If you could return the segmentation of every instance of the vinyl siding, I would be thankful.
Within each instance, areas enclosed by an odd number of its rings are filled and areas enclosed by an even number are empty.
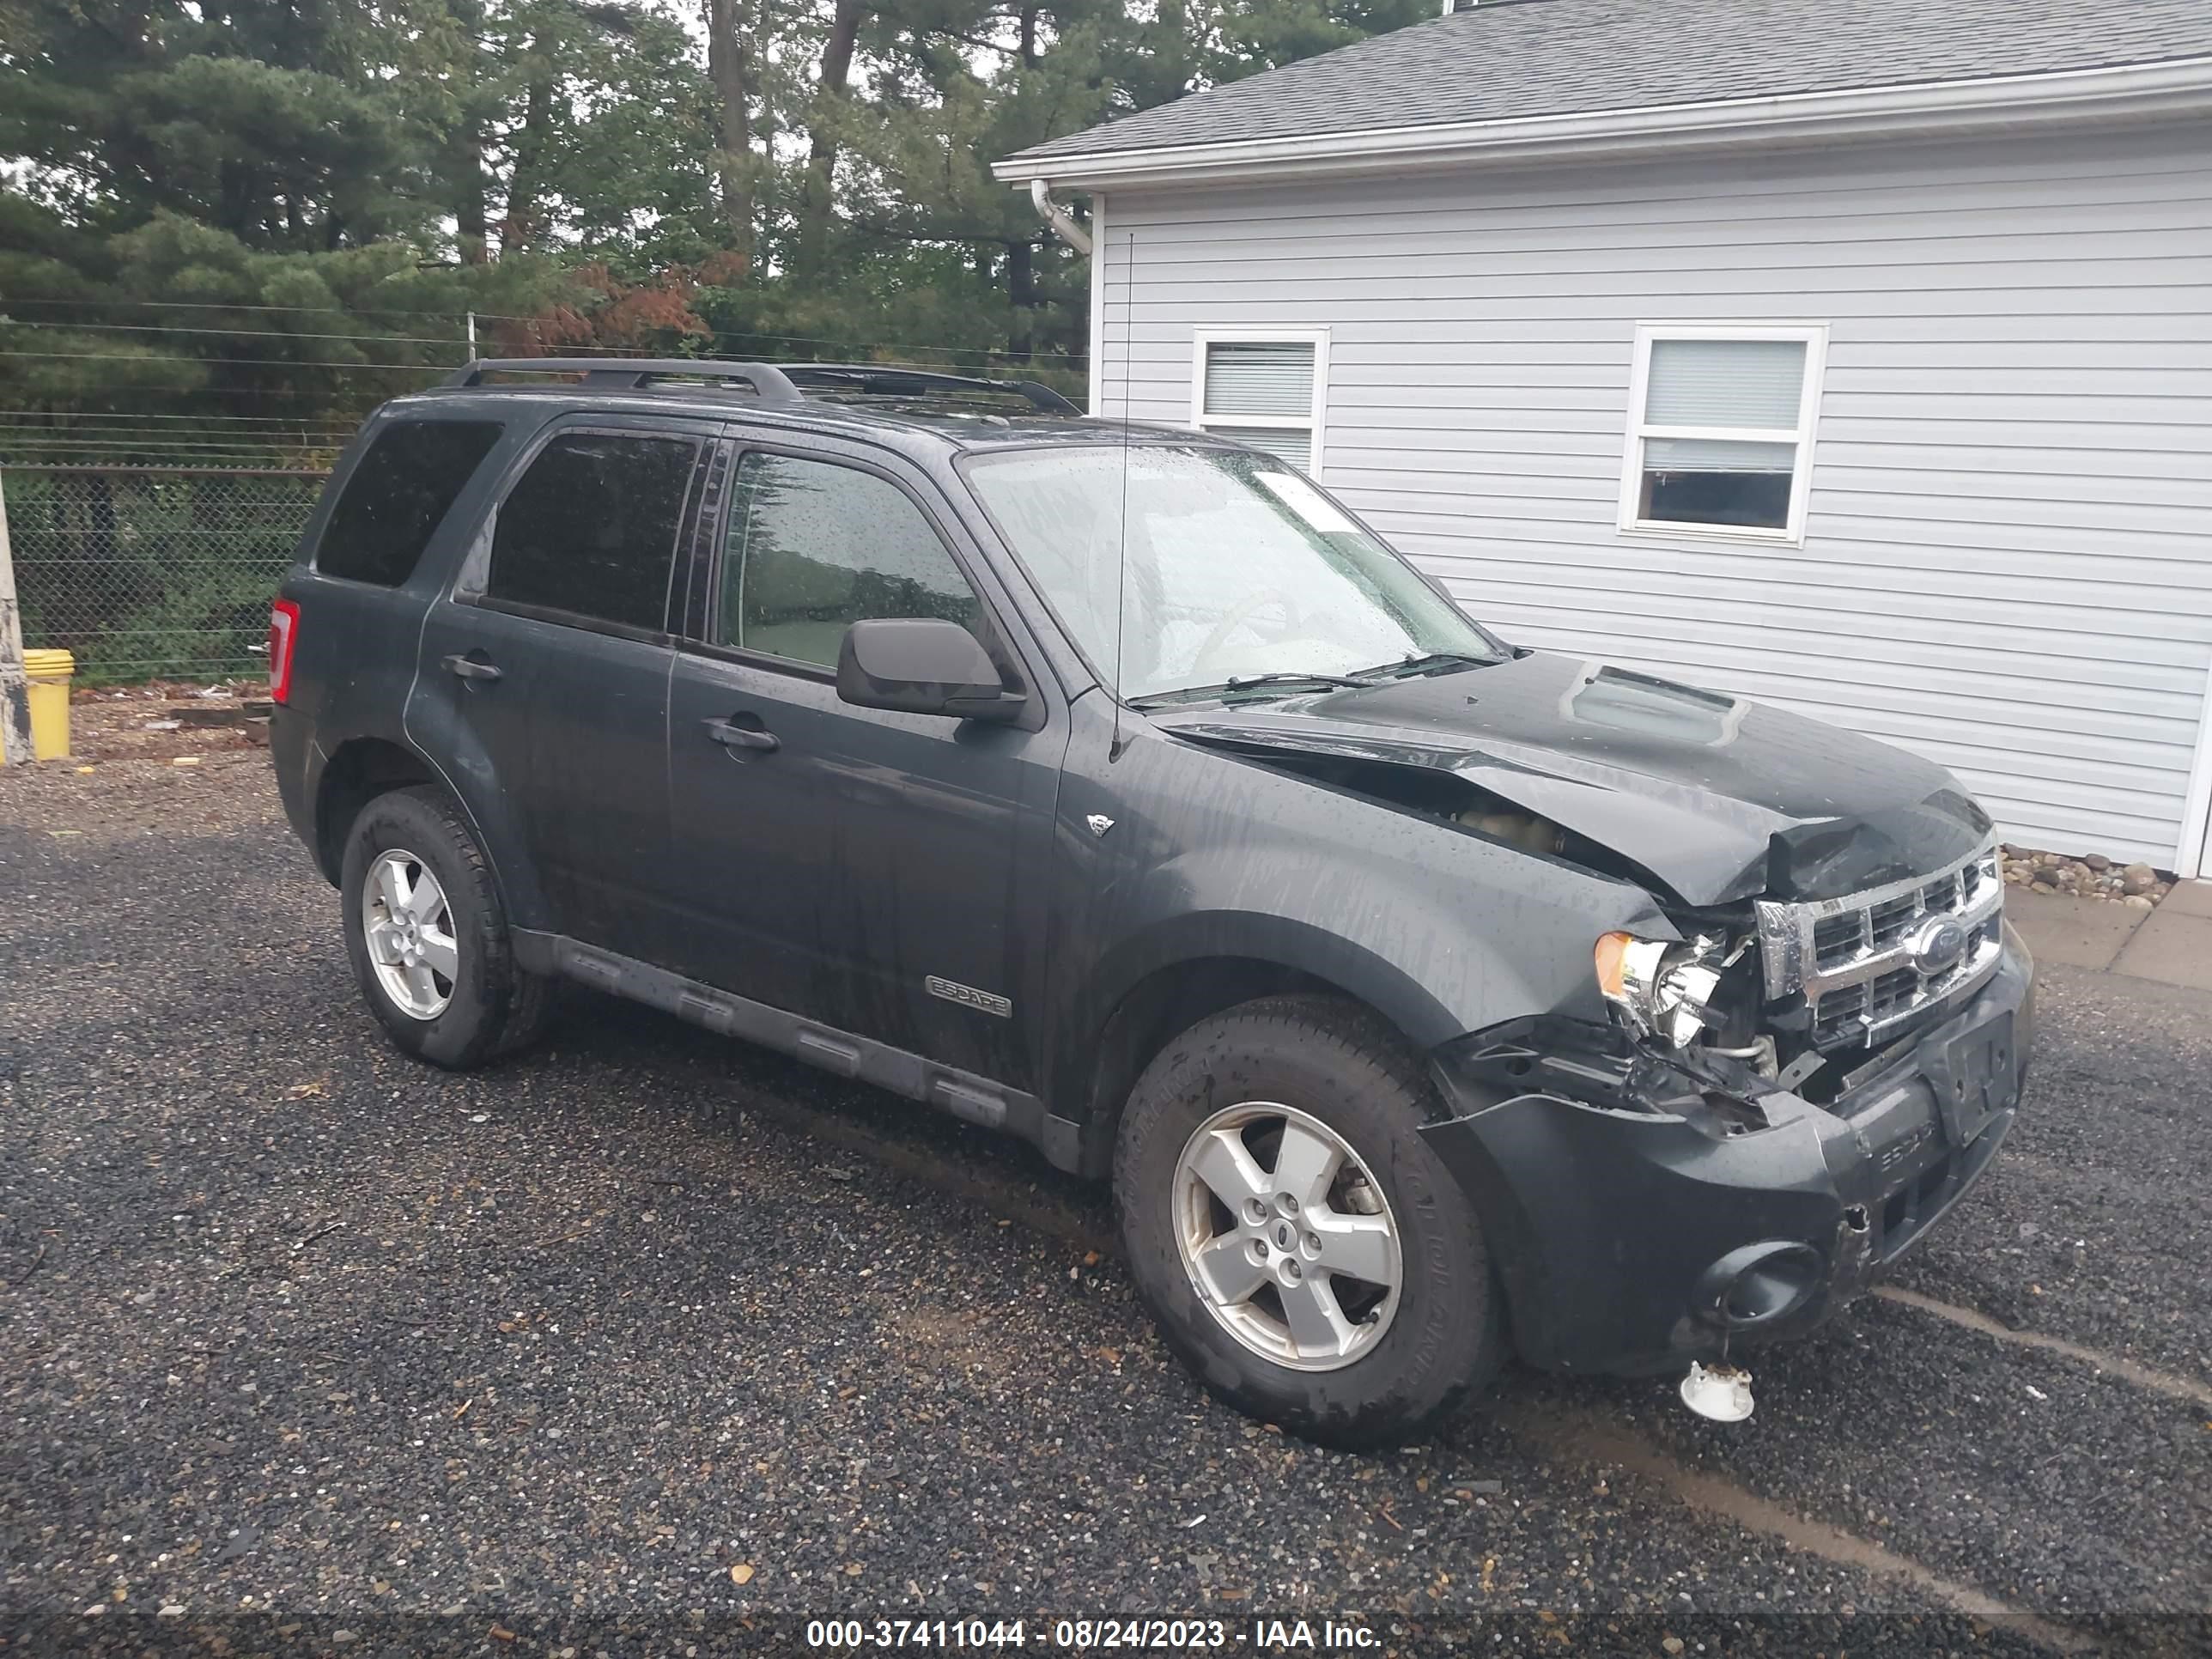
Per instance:
[[[2201,825],[2181,844],[2212,667],[2212,169],[2197,135],[2144,131],[2124,135],[1507,174],[1437,174],[1271,187],[1109,192],[1097,331],[1101,414],[1188,422],[1194,329],[1328,328],[1324,481],[1508,637],[1540,647],[1621,662],[1781,705],[1912,748],[1953,769],[2017,842],[2191,867]],[[1641,322],[1826,323],[1829,337],[1804,542],[1785,545],[1615,528],[1636,327]]]

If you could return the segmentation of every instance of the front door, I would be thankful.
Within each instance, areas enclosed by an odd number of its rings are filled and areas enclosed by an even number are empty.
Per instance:
[[[692,976],[759,1001],[1018,1087],[1031,1087],[1042,940],[1020,919],[1036,889],[1031,866],[1048,838],[1066,726],[1056,711],[1027,728],[859,708],[838,699],[834,669],[845,628],[860,618],[937,616],[963,622],[1023,679],[1000,624],[962,568],[951,516],[929,508],[927,481],[826,443],[819,450],[747,448],[738,458],[717,554],[702,565],[708,603],[695,609],[702,637],[679,652],[670,696],[671,787],[676,876],[693,906],[685,967]]]

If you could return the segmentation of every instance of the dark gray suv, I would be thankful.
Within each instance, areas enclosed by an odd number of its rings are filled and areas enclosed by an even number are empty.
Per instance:
[[[401,1048],[442,1066],[480,1065],[531,1040],[562,980],[636,1000],[1032,1141],[1055,1166],[1114,1180],[1130,1268],[1172,1346],[1237,1407],[1334,1444],[1370,1445],[1419,1432],[1486,1382],[1509,1354],[1565,1371],[1676,1370],[1816,1324],[1936,1221],[1982,1173],[2014,1120],[2033,1018],[2031,961],[2006,927],[1990,820],[1938,767],[1807,720],[1613,666],[1516,648],[1485,630],[1304,477],[1270,456],[1188,431],[1087,421],[1044,388],[868,367],[545,361],[477,365],[373,416],[337,470],[272,619],[273,759],[291,823],[341,895],[344,940],[371,1009]]]

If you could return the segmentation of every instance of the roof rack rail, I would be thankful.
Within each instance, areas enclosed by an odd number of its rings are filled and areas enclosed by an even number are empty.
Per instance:
[[[601,388],[636,389],[665,378],[745,380],[763,401],[797,401],[802,394],[781,369],[772,365],[715,360],[545,357],[542,358],[474,360],[457,369],[441,384],[450,388],[479,386],[489,373],[503,372],[582,374],[585,386]]]
[[[810,384],[848,386],[865,394],[890,395],[934,391],[981,391],[1012,393],[1024,397],[1039,414],[1079,415],[1080,410],[1062,394],[1038,382],[1019,379],[1002,380],[956,374],[890,364],[805,362],[782,365],[781,373],[802,392]]]
[[[453,389],[480,386],[488,374],[498,373],[580,374],[585,386],[599,389],[639,389],[662,380],[725,380],[745,381],[763,401],[801,401],[807,389],[849,389],[862,395],[896,396],[944,392],[995,392],[1024,398],[1039,414],[1079,415],[1081,410],[1062,394],[1036,381],[960,375],[898,365],[868,363],[792,363],[784,365],[704,359],[555,358],[474,360],[453,371],[441,385]]]

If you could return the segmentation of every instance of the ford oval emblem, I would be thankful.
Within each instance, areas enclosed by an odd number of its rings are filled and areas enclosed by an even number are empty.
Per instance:
[[[1957,964],[1966,953],[1969,938],[1964,927],[1952,917],[1938,915],[1926,918],[1906,937],[1905,951],[1913,966],[1924,975],[1940,974]]]

